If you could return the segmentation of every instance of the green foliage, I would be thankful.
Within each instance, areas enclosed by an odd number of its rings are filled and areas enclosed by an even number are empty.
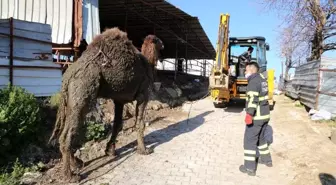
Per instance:
[[[91,122],[93,121],[88,121],[87,123],[86,140],[91,141],[89,140],[94,140],[96,141],[105,137],[106,137],[107,133],[107,129],[105,128],[103,124],[99,123]]]
[[[20,180],[24,173],[28,172],[32,172],[37,171],[35,166],[31,167],[32,168],[27,168],[22,165],[18,160],[17,158],[10,173],[6,172],[1,173],[0,176],[0,184],[3,185],[18,185],[20,184]]]
[[[300,107],[301,108],[305,106],[301,103],[302,102],[297,101],[294,103],[295,107]]]
[[[50,97],[50,106],[53,107],[59,107],[61,95],[60,93],[57,93],[55,94]]]
[[[17,153],[28,143],[35,140],[38,132],[39,126],[41,122],[40,110],[39,105],[34,96],[22,88],[13,86],[14,87],[7,87],[0,90],[0,149],[0,164],[8,160],[8,158]]]

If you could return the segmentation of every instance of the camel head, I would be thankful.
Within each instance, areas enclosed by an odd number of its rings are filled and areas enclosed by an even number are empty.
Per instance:
[[[164,46],[162,41],[157,36],[153,35],[148,35],[144,40],[141,50],[142,54],[148,59],[149,63],[155,66],[156,66],[157,62],[159,58],[160,50],[164,49]]]

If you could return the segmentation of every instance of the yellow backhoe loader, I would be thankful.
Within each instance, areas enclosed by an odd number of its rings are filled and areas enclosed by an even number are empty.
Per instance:
[[[266,50],[267,52],[269,50],[269,46],[266,42],[265,38],[260,36],[246,37],[229,37],[229,24],[230,14],[221,14],[219,27],[216,58],[209,79],[209,86],[213,102],[216,107],[226,107],[230,101],[237,99],[246,99],[246,94],[247,80],[244,75],[244,69],[240,67],[241,60],[240,55],[246,51],[250,47],[254,48],[251,58],[251,61],[257,62],[260,67],[260,71],[267,79],[269,91],[269,102],[271,106],[273,105],[274,77],[274,69],[267,70]]]

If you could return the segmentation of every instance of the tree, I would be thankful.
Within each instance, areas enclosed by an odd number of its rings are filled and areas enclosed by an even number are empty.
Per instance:
[[[280,15],[286,21],[285,26],[292,29],[292,35],[299,37],[303,42],[307,43],[306,48],[310,48],[310,56],[311,60],[316,60],[320,59],[323,52],[336,49],[336,11],[335,0],[262,0],[269,9],[273,9],[277,10]]]
[[[304,61],[306,57],[308,52],[307,47],[307,42],[305,42],[304,38],[301,37],[301,35],[295,35],[296,31],[294,26],[290,26],[285,28],[281,31],[279,39],[280,39],[279,46],[280,44],[279,50],[280,48],[280,56],[284,58],[286,60],[281,64],[286,67],[284,72],[283,70],[283,74],[284,80],[288,80],[289,79],[288,74],[289,70],[294,67],[296,67],[300,65],[302,61]]]

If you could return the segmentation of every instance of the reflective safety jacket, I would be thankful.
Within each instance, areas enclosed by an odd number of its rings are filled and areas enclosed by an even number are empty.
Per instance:
[[[268,100],[268,86],[267,82],[265,78],[262,74],[256,73],[257,74],[252,74],[248,79],[247,92],[246,109],[246,113],[250,114],[253,118],[253,120],[258,121],[269,121],[270,119],[270,110]]]

